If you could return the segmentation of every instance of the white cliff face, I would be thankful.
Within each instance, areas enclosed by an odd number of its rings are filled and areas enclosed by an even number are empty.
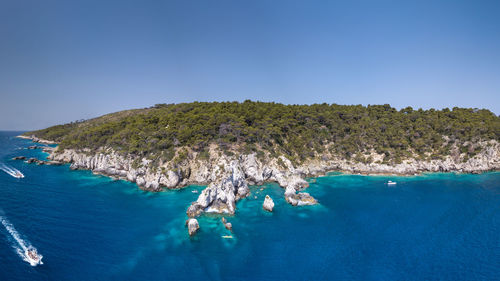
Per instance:
[[[160,184],[168,188],[174,188],[178,186],[180,182],[181,178],[182,174],[181,176],[177,171],[177,173],[173,171],[169,170],[166,174],[160,174],[160,176],[158,182]]]
[[[240,158],[240,165],[244,168],[245,178],[250,184],[259,185],[264,183],[264,181],[268,180],[271,174],[271,169],[266,173],[261,162],[257,160],[255,154],[250,154],[248,155],[242,155]]]
[[[465,162],[455,159],[449,155],[442,160],[420,161],[414,159],[406,160],[400,164],[392,165],[372,163],[368,164],[360,163],[352,163],[344,159],[340,159],[330,156],[320,160],[312,160],[295,168],[289,160],[282,156],[279,157],[281,163],[279,164],[277,159],[258,159],[255,154],[242,155],[238,158],[222,154],[209,160],[203,160],[190,159],[180,167],[172,167],[167,163],[162,163],[163,170],[148,168],[149,160],[126,157],[109,150],[105,152],[93,153],[82,151],[68,150],[51,152],[49,159],[57,161],[71,163],[71,169],[89,169],[96,173],[123,179],[137,183],[142,188],[154,191],[160,191],[163,187],[170,188],[176,188],[191,184],[200,184],[221,183],[226,177],[231,176],[231,182],[238,186],[243,185],[243,181],[249,184],[262,184],[266,182],[276,182],[285,189],[291,183],[294,189],[299,190],[308,185],[298,187],[300,179],[306,176],[317,176],[333,170],[337,170],[354,173],[365,173],[412,174],[424,172],[447,172],[451,171],[466,172],[478,172],[500,169],[500,145],[495,141],[490,141],[485,149],[474,157]],[[244,187],[236,195],[240,197],[248,192]],[[133,164],[134,160],[140,163],[134,169]]]
[[[62,152],[56,151],[47,158],[57,161],[71,163],[70,169],[86,169],[91,170],[95,173],[127,180],[132,182],[136,182],[138,186],[146,190],[155,191],[161,191],[161,185],[175,187],[178,183],[178,179],[165,180],[162,178],[170,174],[164,175],[149,168],[147,168],[147,160],[142,162],[143,166],[134,169],[132,166],[133,159],[129,157],[124,157],[114,152],[90,154],[83,152],[77,152],[74,150],[65,150]]]
[[[401,164],[392,165],[372,163],[368,164],[358,163],[351,163],[345,160],[330,161],[324,166],[331,166],[338,170],[356,173],[364,173],[368,174],[373,173],[402,174],[400,175],[417,174],[423,172],[463,172],[468,173],[483,172],[500,169],[500,144],[492,139],[491,141],[478,143],[485,148],[480,153],[464,162],[460,158],[456,159],[450,155],[441,160],[436,160],[424,161],[413,159],[404,160]]]
[[[268,211],[271,212],[272,212],[275,204],[274,203],[272,199],[269,195],[266,195],[263,205],[263,209]]]

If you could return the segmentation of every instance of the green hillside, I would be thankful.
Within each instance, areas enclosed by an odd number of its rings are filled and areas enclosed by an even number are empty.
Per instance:
[[[356,156],[355,160],[363,162],[373,161],[361,153],[371,150],[385,154],[384,162],[397,163],[402,159],[415,156],[427,159],[432,158],[436,159],[449,154],[452,146],[457,146],[471,157],[480,150],[474,143],[483,140],[500,140],[500,117],[487,110],[460,108],[437,110],[413,110],[410,106],[399,111],[389,105],[353,106],[331,104],[295,105],[246,101],[242,103],[234,102],[200,102],[176,104],[161,104],[147,109],[129,110],[106,115],[90,120],[55,126],[26,134],[60,142],[60,148],[93,149],[104,147],[110,147],[119,152],[140,156],[171,159],[175,147],[188,147],[204,155],[209,144],[215,143],[228,153],[248,152],[255,151],[259,153],[268,152],[272,155],[283,154],[293,161],[300,162],[309,158],[320,157],[327,149],[333,154],[348,158]]]

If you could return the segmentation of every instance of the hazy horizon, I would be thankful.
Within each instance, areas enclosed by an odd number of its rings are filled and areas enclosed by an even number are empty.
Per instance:
[[[330,1],[164,1],[31,1],[0,2],[0,98],[0,130],[33,130],[128,109],[149,107],[159,103],[174,103],[198,101],[243,101],[247,99],[292,104],[332,103],[341,104],[389,104],[398,109],[408,106],[418,109],[463,107],[488,109],[500,115],[500,1],[420,1],[413,3],[398,1],[351,1],[347,3]]]

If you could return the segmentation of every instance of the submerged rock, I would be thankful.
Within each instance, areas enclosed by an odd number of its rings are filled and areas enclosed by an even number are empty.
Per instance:
[[[274,207],[274,203],[272,199],[269,195],[266,195],[263,205],[263,209],[268,211],[271,212],[272,212]]]
[[[24,156],[15,156],[17,157],[13,157],[12,160],[24,160],[27,158]]]
[[[189,235],[192,236],[199,230],[199,225],[197,219],[191,218],[187,221],[188,231]]]
[[[229,222],[228,222],[223,216],[221,220],[226,229],[232,231],[232,224]]]

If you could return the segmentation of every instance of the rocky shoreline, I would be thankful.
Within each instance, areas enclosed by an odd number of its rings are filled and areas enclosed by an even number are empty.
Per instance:
[[[28,164],[45,165],[55,165],[57,166],[65,164],[63,162],[55,161],[46,161],[34,158],[28,158],[24,156],[16,156],[18,157],[13,157],[12,160],[25,160],[24,162]]]
[[[53,141],[41,139],[37,138],[39,137],[33,136],[28,136],[20,135],[16,137],[18,138],[31,140],[32,142],[46,144],[56,144],[58,143]]]
[[[372,163],[368,164],[351,162],[328,154],[300,165],[295,166],[284,156],[273,158],[267,156],[259,158],[255,153],[229,156],[211,146],[210,158],[202,160],[193,155],[178,163],[164,162],[153,166],[151,160],[121,155],[110,149],[103,148],[97,152],[87,150],[79,151],[68,149],[61,151],[57,149],[50,151],[48,159],[57,163],[71,163],[70,168],[92,170],[94,173],[135,182],[140,188],[150,191],[160,191],[164,188],[173,189],[195,184],[207,185],[196,201],[191,203],[186,212],[190,220],[190,234],[195,234],[194,230],[198,224],[193,221],[203,213],[234,214],[237,201],[250,195],[249,185],[260,185],[266,182],[275,182],[285,189],[284,195],[287,202],[295,206],[318,204],[316,199],[301,190],[309,186],[304,177],[318,177],[332,171],[338,171],[350,173],[373,174],[413,175],[425,172],[452,172],[475,173],[500,170],[500,144],[493,140],[481,144],[484,148],[476,156],[464,162],[462,157],[448,156],[441,160],[421,161],[413,159],[405,160],[400,164],[392,165]],[[34,137],[37,142],[44,143],[48,142]]]

